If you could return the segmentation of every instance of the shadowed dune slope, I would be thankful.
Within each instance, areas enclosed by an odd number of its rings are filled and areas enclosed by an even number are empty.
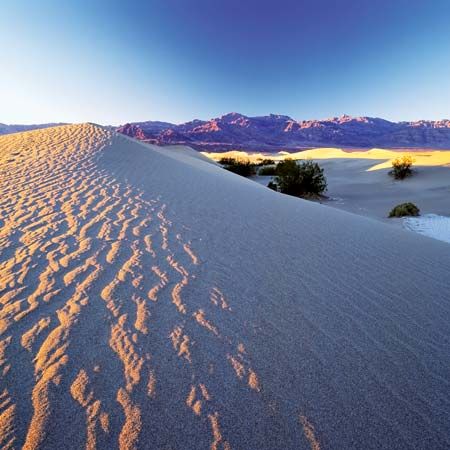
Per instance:
[[[279,194],[178,149],[160,148],[142,144],[97,126],[85,123],[0,137],[0,444],[1,448],[246,449],[441,449],[450,448],[450,315],[449,292],[450,254],[447,245],[358,216]]]

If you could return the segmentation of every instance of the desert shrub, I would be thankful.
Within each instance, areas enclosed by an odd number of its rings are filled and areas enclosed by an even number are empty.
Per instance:
[[[271,189],[275,191],[278,191],[278,187],[276,183],[272,181],[270,181],[267,186],[270,190]]]
[[[410,202],[406,202],[408,203],[403,203],[396,206],[390,211],[389,216],[390,217],[395,217],[414,216],[418,216],[420,215],[420,211],[418,207],[414,204]]]
[[[252,176],[256,174],[256,170],[255,165],[248,160],[238,160],[231,158],[222,158],[228,160],[224,165],[225,169],[242,176],[247,177]]]
[[[224,165],[232,165],[236,163],[236,159],[231,157],[224,157],[219,160],[219,164]]]
[[[276,162],[272,159],[268,158],[262,158],[258,157],[256,161],[257,161],[256,165],[259,166],[270,165],[274,165],[275,163]]]
[[[258,175],[263,176],[274,176],[276,173],[276,167],[274,166],[263,166],[265,167],[261,167],[258,172]]]
[[[393,170],[389,173],[394,176],[395,179],[403,179],[412,174],[412,166],[415,160],[409,155],[403,155],[403,156],[396,158],[392,162]]]
[[[323,169],[316,163],[312,161],[304,161],[299,164],[289,158],[277,164],[275,181],[280,192],[300,197],[314,195],[321,195],[327,188],[327,184]]]

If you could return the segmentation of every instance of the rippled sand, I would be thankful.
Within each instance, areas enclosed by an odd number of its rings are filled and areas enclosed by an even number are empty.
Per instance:
[[[450,447],[450,354],[449,255],[447,245],[412,236],[369,220],[278,194],[220,169],[193,152],[147,146],[92,124],[66,126],[0,137],[0,371],[1,375],[0,438],[1,448],[119,448],[204,449],[446,448]]]
[[[445,242],[450,243],[450,217],[446,216],[441,216],[434,214],[427,214],[420,217],[409,217],[403,219],[403,226],[407,229]]]

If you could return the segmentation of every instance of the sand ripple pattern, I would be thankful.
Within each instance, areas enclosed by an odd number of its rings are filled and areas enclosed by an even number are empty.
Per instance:
[[[188,448],[174,437],[185,433],[187,442],[197,442],[197,448],[232,449],[232,438],[222,426],[230,412],[223,411],[215,396],[224,372],[236,381],[230,388],[251,399],[262,395],[264,388],[243,343],[232,338],[216,322],[222,315],[233,314],[233,310],[220,286],[210,286],[199,296],[190,295],[197,286],[203,261],[191,241],[183,236],[183,230],[171,221],[170,209],[157,194],[153,197],[114,176],[98,164],[99,159],[118,138],[112,132],[97,126],[86,124],[12,135],[0,138],[1,193],[0,198],[0,401],[0,434],[2,448],[122,448]]]

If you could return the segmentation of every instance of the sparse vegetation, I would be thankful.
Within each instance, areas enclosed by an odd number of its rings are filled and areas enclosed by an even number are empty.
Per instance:
[[[259,169],[258,174],[258,175],[263,176],[274,176],[276,173],[276,166],[272,165],[268,165],[270,166],[264,166]]]
[[[406,202],[408,203],[403,203],[396,206],[390,211],[389,216],[390,218],[393,217],[416,216],[420,216],[420,211],[418,207],[414,204],[410,202]]]
[[[275,184],[278,190],[283,193],[295,196],[304,197],[310,197],[316,195],[320,196],[326,191],[327,187],[326,179],[323,168],[320,167],[319,164],[312,161],[304,161],[299,164],[295,161],[290,159],[286,159],[277,165],[276,170]]]
[[[236,159],[231,157],[223,157],[219,161],[218,160],[219,164],[226,166],[224,165],[232,165],[236,163]]]
[[[250,162],[250,160],[243,160],[245,159],[240,160],[232,158],[226,158],[226,157],[219,160],[219,163],[224,166],[225,169],[242,176],[247,177],[251,176],[256,175],[256,169],[255,165]]]
[[[275,163],[276,162],[272,159],[262,159],[258,160],[258,166],[274,165]]]
[[[393,169],[390,173],[396,179],[402,180],[412,174],[412,166],[415,160],[409,155],[404,155],[397,158],[392,161],[392,165]]]

